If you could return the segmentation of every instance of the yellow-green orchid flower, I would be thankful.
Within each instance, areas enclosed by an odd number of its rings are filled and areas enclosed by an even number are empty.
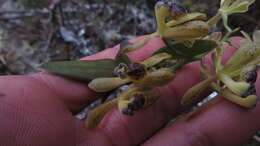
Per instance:
[[[206,15],[202,13],[189,13],[183,12],[183,9],[178,5],[174,3],[164,2],[158,2],[155,7],[155,11],[157,23],[157,31],[156,33],[163,38],[168,38],[174,40],[183,40],[194,39],[199,37],[203,37],[207,35],[209,30],[209,27],[207,23],[203,21],[206,17]],[[167,17],[168,18],[172,18],[171,22],[166,22]],[[179,15],[174,15],[177,13]]]
[[[243,13],[248,11],[250,5],[254,3],[256,1],[254,0],[221,0],[220,7],[218,13],[208,21],[208,23],[210,26],[216,24],[222,17],[224,26],[229,32],[232,32],[232,30],[228,25],[228,16],[235,13]]]
[[[236,52],[223,67],[219,70],[214,70],[216,71],[214,75],[212,75],[203,67],[202,73],[207,79],[203,81],[197,85],[188,90],[185,94],[182,100],[182,104],[187,105],[193,102],[203,90],[210,86],[222,96],[227,99],[239,105],[247,108],[251,108],[255,107],[257,100],[254,84],[256,81],[257,71],[256,73],[257,67],[256,67],[260,62],[260,44],[258,39],[260,35],[259,31],[255,31],[253,38],[255,40],[251,40],[251,39],[247,34],[243,33],[246,39],[242,41],[241,45]],[[220,49],[224,49],[223,45],[222,48]],[[217,65],[214,66],[217,67]]]
[[[248,11],[249,6],[255,2],[255,0],[221,0],[221,5],[219,11],[226,15],[228,15],[236,13],[243,13]]]

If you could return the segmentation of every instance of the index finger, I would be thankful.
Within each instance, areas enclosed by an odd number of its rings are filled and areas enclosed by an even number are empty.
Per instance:
[[[179,119],[171,125],[162,130],[156,135],[147,141],[144,145],[150,146],[165,145],[172,145],[170,144],[185,146],[195,145],[206,146],[235,146],[240,145],[250,138],[254,134],[259,130],[260,126],[260,107],[259,103],[254,109],[245,109],[226,100],[221,100],[219,103],[208,107],[202,112],[194,118],[187,120],[187,116],[183,117]],[[260,97],[260,76],[258,76],[256,87],[258,98]]]
[[[150,107],[139,111],[132,117],[123,115],[115,108],[107,113],[101,122],[98,126],[96,130],[101,131],[106,135],[107,135],[114,145],[137,145],[144,141],[144,140],[152,135],[160,128],[165,124],[173,117],[178,114],[182,107],[180,103],[180,99],[186,91],[201,80],[199,68],[200,62],[194,62],[187,65],[177,72],[174,80],[169,84],[156,90],[161,94],[159,100]],[[224,60],[226,61],[235,49],[230,47],[226,50]],[[207,57],[208,62],[210,63],[210,54]],[[235,43],[238,44],[238,37]],[[120,139],[117,138],[120,134]]]

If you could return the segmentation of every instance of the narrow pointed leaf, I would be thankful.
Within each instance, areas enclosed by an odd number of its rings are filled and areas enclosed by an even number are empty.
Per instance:
[[[167,46],[160,49],[153,54],[163,53],[167,53],[172,55],[174,59],[192,58],[193,58],[196,56],[198,56],[204,54],[209,51],[214,49],[218,46],[217,45],[214,41],[206,40],[196,40],[193,45],[192,47],[188,47],[182,43],[181,42],[171,43],[167,43]]]
[[[70,61],[54,62],[50,62],[45,64],[41,66],[42,69],[48,72],[56,74],[62,76],[77,80],[84,81],[88,81],[92,80],[96,78],[103,77],[112,77],[114,76],[113,71],[117,64],[114,60],[106,59],[102,60],[84,61]]]

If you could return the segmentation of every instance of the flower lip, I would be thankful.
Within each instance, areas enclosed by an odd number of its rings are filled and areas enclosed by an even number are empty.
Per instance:
[[[171,10],[171,16],[175,19],[179,18],[181,16],[186,14],[187,12],[187,10],[183,7],[180,5],[176,3],[173,3],[171,6],[170,12]]]
[[[171,6],[171,2],[159,1],[158,1],[155,6],[157,8],[159,8],[163,6],[166,7],[170,7]]]
[[[130,102],[127,106],[127,107],[122,110],[122,113],[128,115],[132,116],[133,114],[134,116],[135,111],[137,111],[143,107],[145,103],[145,99],[144,95],[140,93],[135,93],[137,94],[134,94],[130,101]]]
[[[245,98],[251,95],[256,95],[256,89],[254,85],[253,85],[247,90],[249,91],[247,91],[240,96],[243,98]]]
[[[248,82],[252,84],[254,84],[256,82],[257,78],[257,71],[255,70],[251,70],[253,71],[250,71],[245,74],[246,80]]]
[[[142,108],[145,103],[145,98],[143,94],[137,94],[139,93],[136,94],[133,96],[131,104],[132,104],[133,108],[133,110],[137,110],[141,108]]]
[[[146,74],[146,70],[145,66],[139,63],[134,63],[130,65],[128,71],[127,70],[127,75],[136,79],[138,79],[142,77]]]
[[[164,7],[168,8],[171,15],[171,17],[173,17],[175,19],[187,13],[187,11],[184,7],[179,4],[175,2],[165,1],[167,2],[163,1],[159,1],[157,2],[155,7],[158,8]]]

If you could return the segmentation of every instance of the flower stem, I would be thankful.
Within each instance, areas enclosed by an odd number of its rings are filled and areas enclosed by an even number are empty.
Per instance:
[[[221,12],[219,12],[215,14],[211,19],[207,21],[208,25],[211,26],[217,23],[222,17]]]

